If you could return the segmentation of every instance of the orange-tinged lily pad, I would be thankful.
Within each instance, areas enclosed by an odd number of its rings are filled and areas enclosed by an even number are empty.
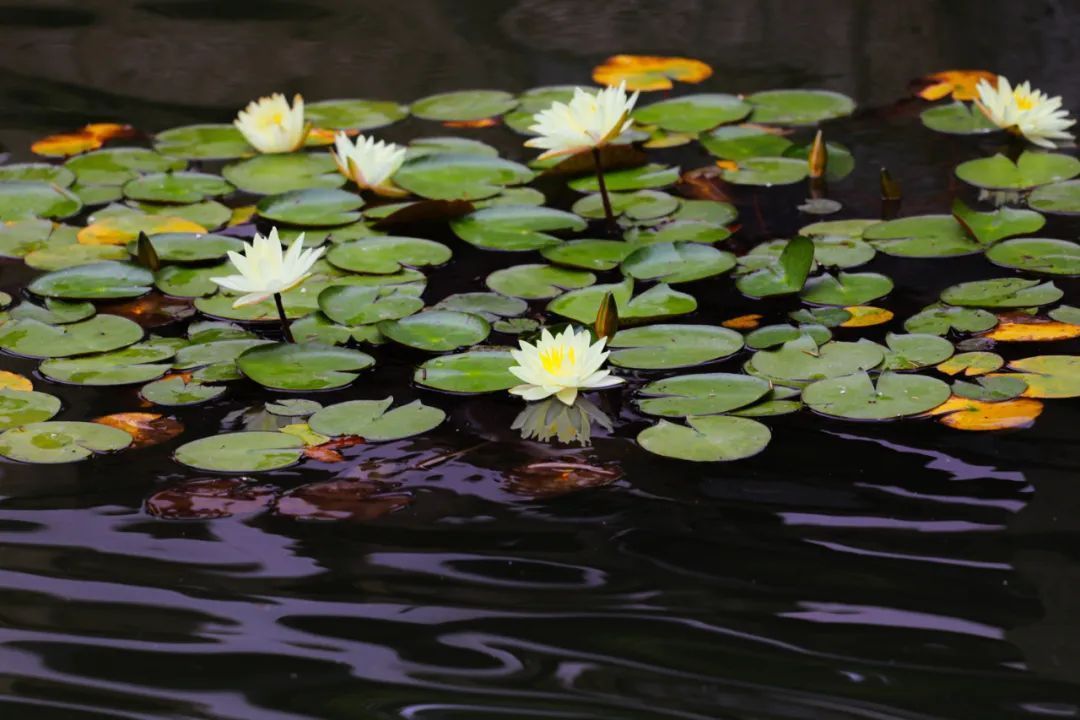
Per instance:
[[[453,128],[486,128],[496,126],[499,122],[498,118],[491,117],[472,120],[448,121],[443,122],[444,127]]]
[[[736,330],[750,330],[755,329],[760,326],[760,322],[763,317],[761,314],[747,314],[726,320],[721,323],[723,327]]]
[[[888,309],[871,306],[850,306],[843,308],[852,316],[839,326],[847,328],[856,328],[874,326],[888,322],[893,319],[894,313]]]
[[[709,65],[699,60],[683,57],[648,56],[620,54],[612,56],[593,69],[593,80],[599,84],[610,86],[617,86],[625,80],[627,90],[654,91],[672,89],[674,80],[687,83],[699,83],[712,75],[713,71]]]
[[[165,442],[182,433],[184,429],[183,424],[177,420],[154,413],[136,412],[126,412],[113,414],[95,418],[93,422],[112,427],[129,433],[134,439],[132,447],[137,448],[151,446]]]
[[[207,233],[207,228],[192,221],[178,217],[159,215],[122,215],[120,216],[106,217],[79,230],[77,236],[78,243],[86,245],[125,245],[137,238],[141,231],[149,235],[174,232],[189,233]]]
[[[1033,317],[1025,315],[1001,315],[997,326],[981,336],[999,342],[1044,342],[1074,339],[1080,336],[1080,325],[1076,325],[1040,317]]]
[[[108,140],[116,138],[129,137],[135,134],[133,126],[111,123],[95,123],[86,125],[81,129],[73,132],[50,135],[35,142],[31,145],[31,149],[35,154],[52,157],[66,157],[79,154],[100,148]]]
[[[22,375],[8,371],[0,371],[0,390],[10,390],[29,391],[33,390],[33,384],[31,380]]]
[[[988,431],[1008,429],[1019,429],[1029,427],[1042,412],[1044,405],[1038,400],[1023,398],[997,402],[986,402],[962,398],[954,395],[941,405],[926,414],[937,417],[939,422],[955,429],[971,431]]]
[[[968,377],[978,376],[999,370],[1004,364],[1003,358],[995,353],[980,351],[971,351],[957,354],[936,366],[937,370],[951,376],[961,373]]]
[[[947,70],[928,75],[920,79],[917,84],[922,86],[916,92],[917,96],[929,101],[936,101],[951,95],[954,100],[971,101],[978,98],[977,84],[984,79],[996,88],[997,82],[997,75],[988,71],[978,70]]]

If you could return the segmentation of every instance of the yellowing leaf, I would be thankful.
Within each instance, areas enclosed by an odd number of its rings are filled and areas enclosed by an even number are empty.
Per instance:
[[[978,351],[957,354],[936,366],[937,370],[951,376],[961,373],[968,377],[981,375],[998,370],[1003,366],[1004,362],[1000,356],[994,353]]]
[[[986,431],[1025,428],[1030,426],[1043,410],[1043,403],[1037,400],[1027,399],[1016,399],[1000,402],[986,402],[962,398],[954,395],[941,405],[926,414],[938,417],[939,422],[955,429],[971,431]]]
[[[105,141],[120,137],[128,137],[134,134],[133,126],[110,123],[97,123],[85,125],[82,129],[69,133],[61,133],[48,136],[33,143],[30,148],[35,154],[53,157],[65,157],[79,154],[100,148]]]
[[[162,215],[130,216],[126,215],[105,218],[78,231],[77,239],[80,244],[89,245],[124,245],[136,239],[141,231],[149,235],[175,232],[194,233],[207,233],[206,227],[182,218]]]
[[[734,160],[718,160],[715,162],[716,166],[724,170],[731,171],[736,171],[740,168]]]
[[[1041,342],[1067,340],[1080,337],[1080,325],[1075,325],[1043,318],[1012,315],[1002,315],[996,327],[982,336],[999,342]]]
[[[29,391],[33,389],[33,385],[31,380],[22,375],[8,371],[0,371],[0,390],[12,390]]]
[[[888,322],[894,317],[894,313],[888,309],[871,306],[850,306],[843,308],[852,316],[841,324],[841,327],[850,328],[856,328],[874,326]]]
[[[988,71],[978,70],[947,70],[928,75],[920,79],[919,83],[924,86],[916,92],[917,96],[929,101],[935,101],[951,95],[954,100],[971,101],[978,98],[977,86],[980,80],[985,80],[996,88],[997,82],[997,75]]]
[[[129,433],[134,439],[132,447],[146,447],[164,442],[182,433],[184,429],[183,424],[172,418],[168,418],[156,413],[132,412],[125,412],[95,418],[93,422],[119,429]]]
[[[256,212],[256,205],[246,205],[232,209],[232,214],[228,222],[227,226],[232,227],[250,222]]]
[[[730,319],[721,323],[723,327],[736,330],[751,330],[759,327],[763,315],[759,314],[748,314]]]
[[[703,61],[682,57],[647,56],[621,54],[610,57],[602,64],[594,68],[592,77],[596,83],[609,86],[617,86],[625,80],[627,90],[633,91],[638,90],[644,91],[667,90],[673,87],[672,80],[688,83],[699,83],[712,75],[712,68]]]
[[[443,121],[444,126],[450,128],[483,128],[492,127],[498,124],[498,119],[493,117],[472,120],[450,121]]]

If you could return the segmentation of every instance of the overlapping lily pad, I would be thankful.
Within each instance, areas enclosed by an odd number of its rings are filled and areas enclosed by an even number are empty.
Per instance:
[[[225,257],[229,251],[241,251],[244,245],[243,241],[235,237],[213,234],[179,233],[163,233],[150,238],[150,242],[160,260],[164,262],[191,263],[219,260]]]
[[[921,414],[945,402],[951,394],[949,385],[938,379],[920,375],[885,372],[878,376],[876,383],[864,371],[850,375],[822,380],[810,384],[803,390],[802,397],[804,403],[814,411],[826,416],[852,420],[873,421],[889,420]]]
[[[1024,151],[1015,163],[1004,155],[998,154],[988,158],[980,158],[962,163],[956,167],[956,175],[962,180],[977,187],[993,190],[1024,190],[1038,186],[1068,180],[1080,174],[1080,159],[1064,154],[1033,151]]]
[[[504,391],[519,384],[520,380],[508,371],[516,362],[507,349],[482,349],[433,358],[420,365],[414,373],[413,381],[422,386],[447,392],[462,394],[474,394]]]
[[[40,218],[62,219],[77,214],[82,208],[82,202],[78,197],[68,190],[58,186],[43,182],[17,181],[0,182],[0,221],[7,222]]]
[[[615,284],[599,284],[566,293],[552,300],[547,307],[549,311],[578,322],[590,324],[594,321],[604,297],[610,292],[615,300],[620,321],[642,321],[679,316],[693,312],[697,307],[697,301],[693,296],[673,289],[665,284],[659,284],[637,295],[633,295],[634,285],[632,279],[628,278],[623,282]]]
[[[316,188],[340,188],[347,180],[337,169],[336,164],[328,152],[316,153],[297,152],[293,153],[265,154],[228,165],[222,171],[225,178],[237,188],[245,192],[264,195],[279,194],[293,191]]]
[[[363,99],[334,99],[305,104],[305,118],[319,128],[339,130],[369,130],[387,126],[404,118],[408,113],[408,107],[394,102]]]
[[[954,348],[950,342],[935,334],[923,333],[902,334],[890,333],[886,336],[886,343],[890,350],[885,354],[884,369],[898,371],[913,370],[943,362],[953,354]]]
[[[641,124],[656,125],[666,130],[678,132],[702,132],[726,123],[736,122],[747,116],[751,110],[751,106],[734,95],[720,94],[691,94],[663,100],[638,108],[633,114],[634,120]]]
[[[444,310],[431,310],[400,319],[383,321],[378,324],[380,332],[386,337],[400,344],[417,349],[434,352],[446,352],[477,344],[483,341],[490,332],[490,324],[483,318],[473,314]]]
[[[779,349],[756,352],[748,364],[748,368],[757,374],[783,382],[803,382],[842,376],[876,368],[884,359],[884,349],[878,344],[866,341],[854,342],[829,341],[819,348],[812,338],[806,336],[786,343]]]
[[[201,124],[174,128],[157,134],[154,143],[155,149],[164,156],[194,160],[229,160],[254,154],[255,150],[247,142],[238,129],[231,124]],[[162,171],[171,168],[159,168],[155,167],[147,171]]]
[[[999,266],[1047,275],[1080,276],[1080,244],[1071,241],[1047,238],[1014,238],[1000,243],[987,250],[986,255],[989,260]]]
[[[957,307],[939,304],[929,306],[906,320],[904,326],[909,333],[928,333],[943,336],[952,330],[958,332],[975,333],[989,330],[997,324],[997,317],[991,313],[977,308]]]
[[[54,396],[42,392],[4,388],[0,392],[0,431],[24,425],[48,420],[55,416],[60,410],[62,405],[60,400]]]
[[[836,275],[827,273],[807,281],[800,295],[804,301],[818,305],[844,306],[865,304],[885,296],[893,290],[893,281],[886,276],[876,273],[847,273],[841,272]]]
[[[957,135],[983,135],[1001,130],[985,116],[974,104],[957,101],[949,104],[939,105],[926,109],[919,115],[923,124],[930,129],[943,133]]]
[[[465,90],[432,95],[419,99],[412,104],[411,111],[417,117],[429,120],[444,121],[468,121],[479,120],[500,115],[511,110],[518,105],[518,101],[512,94],[497,90]]]
[[[1080,214],[1080,180],[1072,180],[1044,185],[1033,190],[1028,199],[1028,205],[1035,210],[1047,213],[1067,215],[1073,215]]]
[[[822,90],[770,90],[751,94],[744,99],[753,107],[750,121],[755,123],[798,126],[815,124],[825,120],[851,115],[856,105],[852,99],[839,93]]]
[[[393,287],[372,287],[343,285],[330,287],[322,291],[318,298],[319,307],[326,316],[335,322],[348,326],[365,325],[387,320],[394,320],[406,317],[421,310],[424,306],[423,300],[410,292],[402,292]]]
[[[476,200],[495,196],[506,187],[526,183],[534,178],[535,173],[527,167],[505,159],[476,154],[446,153],[432,153],[408,162],[400,168],[394,176],[395,183],[404,189],[425,198],[441,200]]]
[[[681,243],[659,243],[646,245],[634,251],[622,262],[622,270],[625,275],[640,280],[653,280],[670,284],[686,283],[725,273],[735,266],[735,256],[729,252],[719,250],[709,245],[689,242]]]
[[[365,204],[360,196],[340,189],[324,188],[312,188],[268,196],[260,200],[256,205],[259,215],[269,220],[308,227],[326,227],[343,225],[357,221],[362,217],[358,210]]]
[[[113,315],[102,314],[81,321],[63,325],[52,325],[33,319],[12,320],[0,326],[0,348],[13,354],[30,357],[44,358],[65,357],[97,352],[106,352],[125,347],[139,341],[143,336],[143,329],[136,323],[126,318]]]
[[[541,251],[541,255],[550,262],[575,268],[598,271],[612,270],[637,248],[633,245],[624,241],[595,239],[579,239],[544,247]]]
[[[982,251],[983,245],[969,234],[962,224],[952,215],[926,215],[905,218],[879,223],[869,227],[863,232],[863,238],[878,250],[887,254],[901,257],[924,258],[949,257],[971,254]]]
[[[237,358],[237,366],[244,375],[265,387],[282,390],[327,390],[345,386],[355,380],[358,372],[375,364],[375,360],[368,354],[355,350],[324,345],[316,343],[298,344],[275,344],[256,347],[247,350]]]
[[[337,245],[327,253],[327,260],[338,268],[358,273],[379,274],[392,274],[401,271],[405,266],[418,267],[442,265],[449,261],[452,254],[450,248],[439,242],[420,238],[396,236],[375,236]]]
[[[175,355],[175,350],[167,344],[149,342],[132,345],[122,349],[104,353],[77,357],[46,360],[40,365],[40,373],[57,382],[91,386],[106,386],[142,383],[161,377],[170,369],[171,365],[168,361]]]
[[[63,269],[43,275],[30,283],[28,289],[39,296],[71,300],[93,300],[137,297],[149,291],[154,278],[148,270],[131,264],[115,262],[99,262]]]
[[[123,185],[123,193],[127,198],[140,201],[179,203],[197,203],[212,197],[226,195],[234,191],[231,183],[219,176],[200,172],[165,172],[148,174],[131,180]]]
[[[193,380],[186,380],[178,375],[149,383],[140,390],[141,397],[147,401],[159,405],[172,407],[193,405],[207,402],[220,396],[226,391],[226,387],[221,385],[209,385]]]
[[[657,370],[690,367],[722,359],[731,356],[743,347],[743,338],[738,332],[726,328],[706,325],[657,324],[619,331],[610,341],[610,363],[616,366],[641,370]]]
[[[485,282],[489,288],[504,295],[531,300],[553,298],[565,291],[589,286],[597,280],[591,272],[561,268],[543,264],[528,264],[515,266],[495,271],[488,276]]]
[[[313,431],[329,436],[341,436],[346,435],[362,437],[366,442],[380,442],[396,440],[428,432],[443,422],[446,416],[443,411],[417,401],[389,410],[394,398],[389,397],[382,400],[357,400],[340,403],[323,408],[312,415],[308,422]]]
[[[650,163],[636,168],[608,171],[604,173],[607,189],[614,192],[639,190],[664,187],[674,184],[679,180],[680,172],[678,167],[672,167],[654,163]],[[599,192],[599,183],[596,175],[590,175],[571,181],[569,185],[571,189],[581,192]]]
[[[640,410],[649,415],[668,417],[681,417],[720,414],[749,405],[763,398],[772,388],[767,380],[744,374],[722,373],[706,373],[671,377],[649,383],[640,390],[637,403]]]
[[[1020,278],[999,278],[961,283],[945,289],[941,294],[941,300],[949,305],[966,307],[1019,308],[1046,305],[1061,299],[1064,293],[1052,283]]]

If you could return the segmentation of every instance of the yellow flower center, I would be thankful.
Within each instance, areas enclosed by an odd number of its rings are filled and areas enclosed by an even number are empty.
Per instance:
[[[1018,109],[1024,111],[1031,110],[1034,106],[1034,102],[1030,96],[1024,95],[1014,94],[1014,98]]]
[[[574,348],[561,346],[548,349],[540,354],[541,363],[545,371],[557,375],[564,372],[564,365],[568,368],[576,364],[576,360]]]
[[[275,111],[275,112],[264,114],[261,118],[261,127],[265,129],[272,126],[282,126],[284,119],[284,113],[280,111]]]

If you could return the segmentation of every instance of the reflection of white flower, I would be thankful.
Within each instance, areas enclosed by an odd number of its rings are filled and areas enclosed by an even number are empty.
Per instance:
[[[600,369],[609,354],[603,351],[605,343],[604,337],[590,345],[590,333],[586,330],[576,333],[570,326],[557,336],[552,336],[546,328],[542,331],[540,340],[534,345],[520,341],[520,350],[512,350],[511,354],[518,364],[508,369],[524,383],[509,390],[531,402],[554,395],[562,402],[568,405],[573,404],[580,389],[588,389],[612,387],[623,382],[621,378],[611,376],[609,371]]]
[[[354,144],[343,131],[335,135],[335,148],[330,151],[340,172],[346,177],[356,183],[359,188],[372,190],[379,194],[400,195],[404,192],[390,184],[390,177],[401,167],[406,155],[406,148],[395,144],[378,141],[371,137],[358,136]]]
[[[540,158],[576,153],[581,151],[604,146],[618,137],[633,125],[629,115],[640,94],[636,92],[628,99],[624,82],[617,87],[606,88],[593,94],[577,87],[569,103],[555,102],[548,108],[534,115],[534,124],[528,129],[539,136],[526,141],[525,146],[546,149]]]
[[[1013,88],[1004,76],[999,76],[996,87],[983,79],[977,86],[979,96],[978,105],[989,120],[999,127],[1021,135],[1034,144],[1050,148],[1055,147],[1055,141],[1073,140],[1073,135],[1065,130],[1075,124],[1075,120],[1070,118],[1067,111],[1061,108],[1062,101],[1061,96],[1050,98],[1043,92],[1031,88],[1030,83],[1026,81]]]
[[[234,124],[240,131],[249,144],[262,153],[282,153],[295,151],[303,146],[311,126],[304,122],[304,102],[300,94],[295,95],[292,108],[280,92],[251,102],[244,110],[239,112]]]
[[[229,290],[246,294],[234,301],[233,308],[254,304],[295,287],[310,275],[310,269],[323,253],[323,248],[303,250],[303,233],[293,243],[284,254],[277,231],[274,227],[267,237],[256,234],[251,244],[245,244],[244,255],[230,250],[229,257],[238,274],[212,278],[213,282]]]

